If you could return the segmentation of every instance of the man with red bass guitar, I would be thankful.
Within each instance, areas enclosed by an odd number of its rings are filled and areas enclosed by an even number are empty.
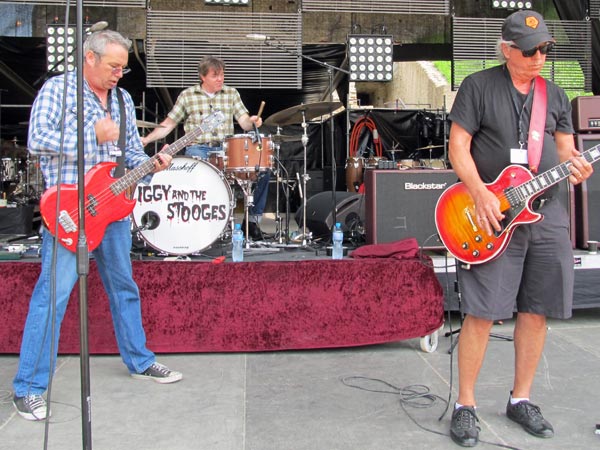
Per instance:
[[[533,11],[525,10],[513,13],[504,21],[498,47],[501,65],[475,73],[465,79],[461,85],[449,116],[452,122],[449,140],[449,159],[474,206],[460,211],[471,230],[478,230],[473,244],[465,240],[458,246],[467,249],[469,258],[457,267],[462,311],[466,315],[460,334],[458,350],[459,389],[449,431],[454,442],[465,447],[475,446],[479,439],[479,422],[476,411],[475,386],[484,358],[493,321],[512,317],[515,306],[518,312],[514,332],[515,363],[513,383],[505,414],[532,435],[542,438],[553,437],[553,426],[543,416],[539,407],[529,400],[536,370],[543,351],[546,333],[546,317],[565,319],[571,317],[574,276],[572,247],[568,231],[569,221],[567,213],[557,198],[558,184],[553,184],[554,166],[562,164],[567,172],[564,177],[574,184],[580,183],[592,175],[592,165],[575,149],[570,103],[563,89],[539,76],[545,63],[547,54],[556,45],[541,15]],[[543,190],[522,212],[543,214],[543,219],[515,227],[501,254],[481,264],[477,260],[485,250],[495,248],[493,241],[480,251],[468,249],[477,242],[501,233],[512,218],[506,204],[517,210],[520,201],[528,196],[514,193],[498,196],[491,187],[505,169],[514,165],[535,173],[548,172],[546,176],[523,189],[525,193],[533,188]]]
[[[83,66],[84,140],[87,198],[89,176],[97,166],[115,163],[123,153],[123,167],[133,168],[147,167],[146,174],[168,168],[172,157],[164,152],[151,159],[144,152],[136,126],[135,108],[130,95],[116,85],[128,69],[127,65],[131,41],[111,29],[93,32],[85,41]],[[77,280],[76,253],[66,245],[72,238],[57,239],[56,266],[52,267],[55,225],[46,221],[42,231],[41,272],[31,298],[23,335],[18,368],[13,382],[14,394],[13,403],[18,413],[27,420],[42,420],[51,414],[43,395],[47,391],[50,373],[55,369],[60,328],[71,292]],[[183,375],[156,362],[155,354],[147,348],[145,334],[142,324],[139,290],[133,278],[130,256],[131,242],[130,222],[126,211],[106,226],[97,243],[88,247],[92,252],[109,300],[118,348],[131,377],[165,383],[179,382]],[[40,90],[32,107],[29,126],[28,147],[32,154],[39,157],[47,191],[57,189],[57,183],[65,184],[65,193],[77,183],[77,95],[76,72],[71,72],[48,79]],[[117,198],[108,186],[92,199],[87,199],[90,219],[111,212],[115,207],[104,208],[104,201]],[[77,210],[67,212],[61,200],[60,228],[76,228]],[[53,285],[55,289],[55,326],[52,315]]]

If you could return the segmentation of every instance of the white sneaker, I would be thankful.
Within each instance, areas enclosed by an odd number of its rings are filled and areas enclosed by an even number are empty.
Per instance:
[[[130,375],[134,378],[141,379],[152,380],[159,383],[164,384],[173,383],[181,380],[183,376],[181,372],[171,371],[165,365],[155,362],[142,373],[134,373]]]
[[[13,399],[13,404],[18,413],[27,420],[38,421],[46,419],[47,413],[47,405],[45,399],[40,395],[31,394],[23,397],[18,397],[15,395]]]

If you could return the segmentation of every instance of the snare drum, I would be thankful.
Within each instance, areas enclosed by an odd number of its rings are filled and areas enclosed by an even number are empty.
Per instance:
[[[346,168],[346,186],[348,192],[358,192],[359,187],[363,182],[364,162],[364,158],[360,157],[349,157],[346,161],[345,170]]]
[[[260,139],[256,139],[254,134],[238,134],[224,139],[223,146],[227,160],[226,173],[236,178],[256,180],[258,172],[263,172],[271,170],[274,164],[273,147],[271,138],[260,134]]]
[[[221,236],[227,225],[233,210],[232,192],[222,172],[207,162],[191,157],[174,157],[169,168],[154,175],[149,185],[138,184],[135,193],[136,204],[133,211],[133,220],[142,238],[152,247],[161,252],[176,255],[185,255],[201,251]]]

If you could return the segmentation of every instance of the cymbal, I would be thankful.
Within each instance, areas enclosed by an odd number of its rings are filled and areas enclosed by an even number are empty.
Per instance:
[[[271,135],[271,138],[274,143],[280,143],[287,142],[300,141],[301,139],[301,135],[292,135],[274,134],[276,135]]]
[[[154,128],[163,127],[162,125],[152,122],[144,121],[140,120],[136,120],[136,126],[139,128]]]
[[[314,102],[316,103],[301,104],[278,112],[268,117],[264,122],[265,125],[274,125],[281,126],[302,123],[303,118],[308,121],[334,111],[342,106],[342,102]]]
[[[430,150],[436,148],[441,148],[444,146],[442,145],[430,145],[426,146],[414,149],[417,151],[426,150]]]

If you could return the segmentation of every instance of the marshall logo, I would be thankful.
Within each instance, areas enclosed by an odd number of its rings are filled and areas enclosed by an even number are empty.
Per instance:
[[[445,183],[424,183],[426,182],[419,183],[409,182],[405,182],[404,185],[405,190],[445,190],[447,186],[447,182]]]

